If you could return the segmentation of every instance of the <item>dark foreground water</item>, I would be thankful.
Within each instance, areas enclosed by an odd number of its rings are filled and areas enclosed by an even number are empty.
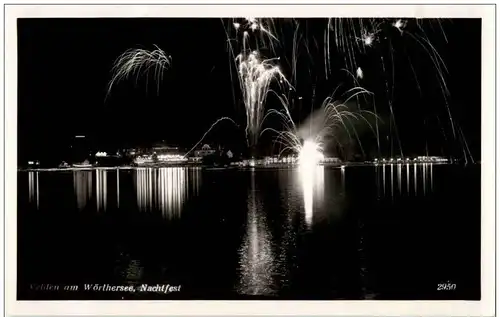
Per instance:
[[[258,170],[218,170],[177,168],[48,172],[18,172],[18,299],[310,299],[422,299],[455,299],[480,300],[480,166],[464,167],[445,165],[410,165],[377,167],[349,167],[345,169],[323,167],[303,172],[295,168]],[[102,290],[85,290],[86,284],[99,284]],[[442,283],[453,285],[452,290],[437,290]],[[130,288],[108,291],[117,286]],[[160,287],[144,289],[143,284]]]

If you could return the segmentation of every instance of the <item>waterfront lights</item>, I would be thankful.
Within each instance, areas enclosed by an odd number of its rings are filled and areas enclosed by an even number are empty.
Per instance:
[[[417,156],[419,157],[411,158],[408,157],[404,158],[400,157],[392,158],[385,159],[385,158],[380,159],[376,158],[373,161],[374,164],[379,164],[377,163],[382,162],[384,164],[398,164],[409,163],[412,161],[415,163],[445,163],[449,162],[449,159],[437,156]]]

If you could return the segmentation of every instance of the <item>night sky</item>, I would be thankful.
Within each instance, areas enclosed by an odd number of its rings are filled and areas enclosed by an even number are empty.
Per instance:
[[[220,143],[243,150],[245,143],[245,114],[232,57],[228,50],[228,37],[236,38],[231,21],[218,19],[18,19],[18,129],[19,163],[31,159],[61,161],[74,135],[85,135],[91,140],[96,150],[112,151],[124,147],[144,146],[161,141],[189,149],[220,116],[228,116],[240,123],[240,129],[224,122],[208,137],[207,142]],[[372,111],[374,102],[383,121],[379,133],[393,142],[383,143],[382,154],[399,153],[399,143],[405,155],[449,155],[461,157],[465,139],[474,158],[480,160],[481,68],[481,19],[453,19],[438,22],[420,21],[426,35],[448,67],[448,74],[444,75],[451,94],[446,103],[443,98],[436,70],[428,52],[419,45],[412,36],[400,33],[397,29],[383,28],[379,34],[381,39],[371,47],[368,53],[356,55],[357,66],[362,68],[365,75],[360,84],[375,94],[373,101],[361,107]],[[325,75],[324,35],[327,19],[287,19],[276,21],[280,43],[274,51],[264,46],[260,52],[268,57],[280,56],[280,68],[296,87],[292,97],[297,102],[292,114],[297,122],[302,122],[341,82],[347,90],[351,79],[340,69],[347,68],[355,74],[356,69],[350,67],[331,39],[329,75]],[[132,48],[154,49],[154,44],[172,56],[172,65],[164,74],[158,94],[153,77],[144,76],[140,81],[129,80],[118,83],[106,100],[107,87],[115,59],[126,50]],[[295,26],[298,21],[302,38],[297,50],[296,80],[292,80],[291,60]],[[365,131],[361,137],[368,153],[373,154],[376,143]],[[408,22],[407,31],[417,35],[418,27]],[[448,108],[452,114],[455,126],[455,137],[450,126]],[[268,107],[276,106],[276,97],[268,96]],[[395,124],[391,124],[390,100]],[[236,55],[239,46],[232,41]]]

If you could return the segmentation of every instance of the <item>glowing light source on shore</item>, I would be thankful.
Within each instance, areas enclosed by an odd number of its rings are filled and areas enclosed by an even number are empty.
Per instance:
[[[299,157],[298,158],[301,168],[309,168],[318,165],[324,158],[321,147],[319,144],[311,140],[306,140],[303,145],[299,153]]]

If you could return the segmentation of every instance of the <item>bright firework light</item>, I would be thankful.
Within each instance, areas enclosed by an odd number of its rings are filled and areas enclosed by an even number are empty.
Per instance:
[[[246,17],[239,19],[233,19],[233,26],[236,32],[243,32],[243,43],[246,39],[251,33],[258,43],[256,43],[257,47],[269,46],[274,52],[274,45],[279,42],[278,38],[274,35],[276,28],[276,26],[273,18],[265,18]]]
[[[317,166],[324,158],[323,150],[323,146],[315,141],[307,139],[303,144],[298,155],[299,166],[308,170],[312,167]]]
[[[139,80],[140,76],[149,74],[150,72],[154,72],[154,78],[157,85],[157,91],[159,92],[161,79],[162,80],[164,71],[170,67],[172,60],[171,56],[167,55],[162,49],[155,45],[155,50],[137,49],[130,49],[121,54],[115,61],[112,71],[112,77],[108,85],[108,90],[107,95],[109,95],[114,85],[123,80],[129,79],[135,75],[137,81]]]
[[[273,62],[278,59],[261,59],[258,52],[253,51],[249,54],[241,53],[237,58],[239,69],[238,73],[246,111],[247,123],[246,130],[248,145],[251,147],[256,145],[261,127],[265,106],[265,102],[271,83],[274,79],[279,78],[280,82],[289,83],[278,67]]]
[[[270,18],[263,18],[245,17],[243,18],[236,18],[230,19],[229,25],[226,25],[226,21],[223,19],[221,20],[226,34],[228,47],[230,68],[234,67],[238,70],[237,57],[240,53],[235,53],[235,48],[239,52],[246,53],[249,49],[250,39],[251,37],[253,46],[257,51],[262,47],[268,47],[274,53],[276,44],[279,43],[278,38],[273,34],[276,29],[274,19]],[[236,94],[232,85],[232,89],[234,102],[236,105]],[[231,82],[233,82],[233,75],[230,71]]]
[[[247,144],[251,149],[255,147],[257,143],[264,113],[266,99],[267,95],[270,90],[270,86],[274,80],[282,88],[286,86],[290,92],[294,90],[277,64],[281,57],[271,58],[263,58],[262,49],[266,50],[272,56],[276,55],[276,50],[279,44],[278,38],[274,34],[278,29],[274,19],[270,18],[263,18],[247,17],[231,20],[232,27],[236,33],[236,37],[232,38],[228,35],[235,32],[228,31],[232,28],[225,28],[228,41],[230,56],[234,57],[233,61],[235,67],[245,109],[247,123],[245,131],[246,132]],[[239,55],[234,53],[235,48],[239,50]],[[231,72],[231,82],[233,77]],[[235,97],[234,90],[232,95]]]
[[[362,67],[358,67],[356,71],[356,74],[357,78],[362,79],[363,77],[363,70],[360,68]]]
[[[369,114],[377,117],[374,113],[366,110],[350,111],[346,105],[353,99],[363,94],[372,94],[362,87],[355,87],[345,93],[349,95],[345,102],[334,101],[333,97],[326,98],[317,112],[311,114],[308,118],[309,122],[299,127],[295,124],[290,113],[288,100],[285,95],[279,97],[283,108],[282,110],[270,109],[264,118],[264,121],[268,116],[275,115],[280,118],[283,128],[281,131],[273,128],[267,128],[262,130],[261,134],[270,131],[277,134],[274,142],[282,146],[279,157],[285,152],[290,151],[299,156],[299,164],[309,166],[316,165],[324,158],[323,153],[326,143],[331,139],[335,139],[341,148],[342,144],[337,137],[338,130],[344,130],[351,139],[353,137],[349,131],[353,126],[351,121],[363,119],[374,132],[373,127],[363,114]],[[362,149],[360,138],[355,134],[356,138]]]
[[[403,32],[403,30],[406,25],[406,22],[400,19],[397,20],[391,25],[400,31],[402,34]]]

